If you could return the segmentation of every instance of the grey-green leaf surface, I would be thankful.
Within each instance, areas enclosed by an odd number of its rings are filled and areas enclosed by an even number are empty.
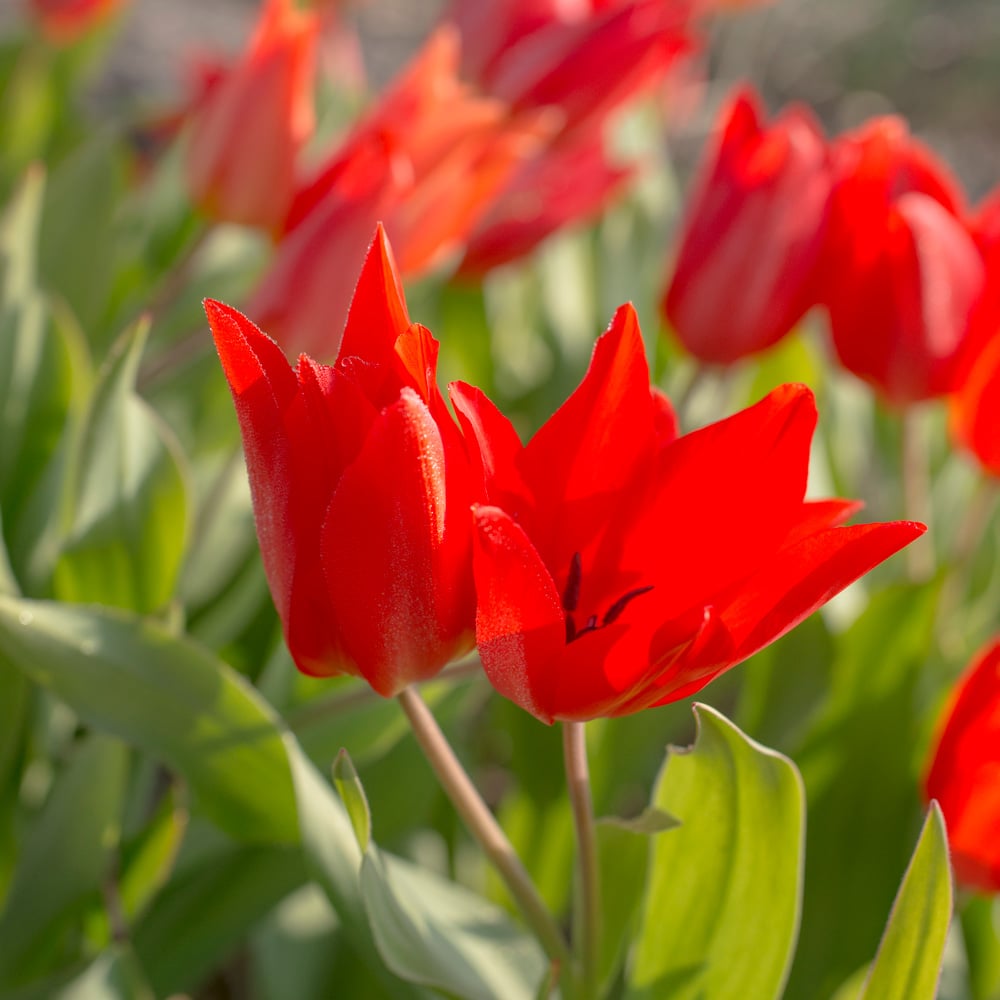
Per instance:
[[[35,682],[63,699],[87,722],[149,751],[179,771],[191,785],[201,811],[238,840],[289,843],[299,840],[295,801],[285,750],[274,714],[244,680],[194,643],[178,639],[161,627],[123,612],[97,607],[81,607],[0,597],[0,654]]]
[[[79,744],[66,770],[56,779],[45,806],[22,840],[23,846],[0,920],[0,983],[17,984],[45,971],[51,951],[57,950],[70,921],[80,915],[89,897],[98,896],[119,836],[126,781],[127,750],[121,742],[101,734],[92,734]]]
[[[804,792],[798,772],[789,759],[754,742],[713,709],[700,705],[695,710],[699,725],[697,740],[689,752],[671,750],[654,790],[652,805],[680,819],[680,826],[653,839],[648,888],[630,974],[628,996],[634,1000],[694,1000],[729,997],[765,1000],[780,997],[794,948],[799,923],[804,829]]]
[[[402,979],[438,988],[467,1000],[532,1000],[546,971],[546,964],[538,943],[515,926],[505,912],[484,899],[430,871],[371,848],[366,852],[361,869],[361,888],[375,939],[385,963]]]
[[[55,568],[54,595],[66,601],[97,601],[142,612],[154,612],[172,598],[184,551],[187,527],[187,493],[180,452],[173,438],[151,408],[134,393],[135,378],[146,338],[146,327],[140,324],[121,340],[97,383],[82,429],[68,457],[63,502],[67,519],[61,553]]]
[[[946,938],[952,914],[952,884],[945,825],[939,806],[932,802],[920,837],[895,901],[880,945],[858,1000],[934,1000],[940,975]]]

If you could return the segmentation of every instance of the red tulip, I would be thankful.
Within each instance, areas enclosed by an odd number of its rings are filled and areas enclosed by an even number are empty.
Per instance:
[[[705,362],[727,364],[770,346],[788,333],[815,301],[814,272],[822,245],[831,185],[830,163],[823,134],[807,109],[796,106],[785,111],[769,128],[762,126],[758,102],[751,89],[740,89],[721,117],[716,147],[704,163],[686,214],[675,271],[663,303],[664,312],[686,349]]]
[[[659,81],[677,57],[693,48],[689,27],[694,0],[577,0],[535,3],[513,2],[486,4],[473,0],[455,0],[449,13],[461,31],[463,42],[463,69],[485,89],[519,109],[555,106],[563,112],[567,129],[590,126],[603,120],[607,114]]]
[[[289,211],[273,265],[252,299],[251,310],[285,347],[331,357],[338,323],[331,329],[329,319],[345,316],[364,245],[377,221],[381,220],[396,245],[402,274],[420,274],[457,249],[516,168],[538,145],[540,128],[536,115],[512,121],[503,103],[477,96],[457,79],[457,36],[445,30],[434,35],[367,117],[352,132],[310,182],[301,187]]]
[[[293,370],[276,343],[235,310],[213,301],[206,304],[209,321],[239,415],[264,566],[292,656],[301,671],[315,676],[348,673],[363,676],[376,691],[388,697],[413,681],[429,677],[471,646],[473,619],[469,505],[471,498],[468,465],[461,436],[435,383],[437,344],[424,327],[411,325],[387,242],[380,229],[365,261],[335,364],[327,367],[302,354]]]
[[[822,264],[824,303],[829,312],[834,345],[842,365],[875,386],[890,404],[902,405],[944,394],[955,388],[966,334],[984,284],[984,261],[965,223],[961,193],[946,168],[908,134],[904,121],[884,117],[841,139],[834,146],[835,178],[827,246]]]
[[[216,219],[277,230],[285,217],[294,192],[296,159],[314,127],[313,92],[315,54],[320,21],[319,15],[297,9],[293,0],[268,0],[244,56],[214,83],[197,110],[192,123],[187,160],[188,181],[194,199],[205,213]]]
[[[567,225],[597,214],[615,197],[632,174],[632,170],[610,165],[605,155],[602,136],[595,130],[592,135],[575,138],[570,143],[557,143],[523,164],[516,172],[470,235],[459,271],[466,276],[479,276],[491,269],[526,255],[548,236]]]
[[[63,45],[72,43],[109,18],[118,10],[127,4],[128,0],[30,0],[30,8],[46,37],[55,44]]]
[[[971,221],[972,234],[985,259],[986,269],[984,292],[972,319],[958,379],[958,387],[950,400],[950,429],[956,441],[971,452],[989,473],[1000,477],[1000,319],[1000,187],[982,203]]]
[[[858,506],[845,500],[804,501],[810,442],[816,418],[813,396],[804,386],[786,385],[737,415],[679,438],[669,403],[649,386],[649,374],[635,312],[625,305],[596,346],[591,365],[579,388],[524,447],[511,425],[478,390],[457,384],[451,396],[473,449],[485,503],[476,508],[473,557],[477,594],[477,640],[485,671],[497,690],[545,722],[621,715],[687,697],[794,626],[854,580],[919,535],[925,528],[910,522],[838,527]]]
[[[946,822],[956,880],[969,887],[990,892],[1000,892],[1000,642],[994,641],[978,655],[959,682],[943,715],[924,783],[925,797],[939,801]]]

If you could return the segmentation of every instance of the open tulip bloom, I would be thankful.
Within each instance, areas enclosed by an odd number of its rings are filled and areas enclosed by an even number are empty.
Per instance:
[[[804,501],[810,443],[817,415],[812,394],[805,386],[784,385],[750,408],[700,430],[678,437],[670,403],[651,386],[635,310],[624,305],[598,343],[582,385],[524,447],[510,424],[477,389],[458,384],[451,394],[482,474],[484,501],[475,511],[474,560],[477,595],[477,642],[485,671],[497,690],[545,722],[621,715],[686,697],[789,630],[846,586],[922,533],[923,525],[905,522],[839,527],[859,506],[847,500]]]

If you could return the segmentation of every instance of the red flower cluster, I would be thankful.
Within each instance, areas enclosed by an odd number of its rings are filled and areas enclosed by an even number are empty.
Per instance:
[[[954,871],[958,881],[969,887],[990,892],[1000,892],[1000,642],[994,641],[977,656],[957,686],[943,715],[924,781],[925,796],[939,802],[946,821]]]
[[[790,108],[768,128],[762,128],[753,94],[742,90],[722,114],[717,143],[704,162],[683,232],[674,273],[664,300],[664,313],[687,348],[705,362],[728,363],[767,347],[788,333],[808,308],[821,304],[828,312],[834,349],[844,367],[872,384],[888,402],[900,406],[952,392],[960,382],[964,361],[989,283],[983,251],[953,176],[928,150],[910,136],[902,119],[882,117],[828,144],[804,109]]]
[[[381,694],[392,694],[411,681],[432,675],[470,644],[473,619],[484,668],[498,690],[546,722],[623,714],[686,696],[791,628],[849,583],[919,535],[923,526],[907,522],[838,527],[858,506],[846,501],[803,500],[815,408],[806,388],[786,385],[746,411],[681,437],[669,403],[651,384],[635,313],[623,306],[598,344],[583,384],[525,447],[497,409],[477,389],[458,383],[451,390],[462,430],[454,423],[435,384],[437,344],[424,328],[410,324],[385,238],[380,229],[362,272],[335,363],[326,367],[303,355],[292,370],[277,345],[237,312],[208,302],[208,317],[239,414],[265,566],[292,655],[306,673],[360,673]]]
[[[29,7],[47,39],[57,45],[70,44],[100,25],[126,5],[127,0],[29,0]]]

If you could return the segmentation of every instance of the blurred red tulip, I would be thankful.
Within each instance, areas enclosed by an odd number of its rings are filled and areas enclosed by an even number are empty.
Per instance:
[[[831,185],[829,155],[819,126],[805,107],[790,107],[768,127],[762,126],[758,98],[748,87],[738,91],[722,114],[714,149],[700,166],[700,175],[688,203],[674,272],[662,308],[686,350],[705,362],[727,364],[769,347],[790,331],[815,300],[815,268],[822,245]]]
[[[950,428],[954,439],[973,454],[987,472],[1000,477],[1000,328],[1000,187],[981,204],[971,221],[971,231],[985,260],[986,272],[983,295],[972,319],[960,370],[957,389],[950,399]]]
[[[55,44],[63,45],[72,43],[109,18],[121,8],[127,5],[130,0],[29,0],[30,9],[46,37]]]
[[[957,881],[969,888],[1000,893],[1000,642],[995,641],[979,653],[959,682],[943,715],[924,782],[925,797],[939,801],[946,822],[952,862]]]
[[[919,535],[924,526],[909,522],[838,527],[858,506],[848,501],[804,501],[810,445],[816,416],[812,394],[804,386],[782,386],[752,408],[680,438],[668,402],[652,390],[635,312],[625,305],[596,346],[590,368],[579,388],[524,447],[511,425],[479,391],[457,383],[451,395],[467,438],[477,451],[484,503],[476,509],[473,556],[477,593],[477,642],[485,671],[497,690],[545,722],[622,715],[689,696],[793,627],[846,586]]]
[[[302,186],[291,206],[273,264],[253,298],[250,310],[284,346],[324,357],[336,353],[336,335],[346,311],[364,246],[377,220],[381,220],[397,248],[400,270],[405,276],[420,273],[458,249],[516,168],[537,146],[546,129],[536,114],[512,120],[502,102],[479,97],[457,79],[457,37],[445,29],[436,33],[364,121],[359,124],[310,182]]]
[[[294,192],[297,156],[314,128],[313,93],[316,44],[320,23],[319,15],[297,9],[293,0],[267,0],[255,31],[242,58],[211,83],[199,97],[188,140],[187,173],[192,196],[203,212],[218,220],[277,230],[285,217]]]
[[[489,210],[471,233],[459,270],[465,276],[478,277],[491,269],[526,255],[548,236],[566,226],[597,214],[616,196],[633,173],[632,169],[613,166],[608,162],[600,132],[595,130],[590,136],[574,137],[570,143],[556,143],[523,164],[493,201]]]
[[[430,677],[472,644],[474,606],[470,548],[470,474],[462,438],[435,383],[438,345],[426,329],[410,322],[388,244],[380,228],[365,261],[335,364],[327,367],[302,354],[293,370],[278,345],[238,312],[217,302],[206,302],[207,314],[240,420],[264,566],[292,656],[302,672],[322,676],[347,673],[363,676],[377,692],[390,697],[412,681]]]
[[[563,112],[565,130],[594,126],[615,109],[661,80],[677,57],[693,48],[690,26],[695,0],[554,0],[484,4],[474,0],[454,0],[448,15],[458,25],[463,41],[463,71],[487,91],[520,109],[554,106]]]
[[[902,405],[945,394],[955,387],[970,320],[984,287],[983,259],[965,223],[962,195],[947,169],[909,135],[903,120],[882,117],[834,143],[835,180],[827,245],[822,263],[822,298],[829,313],[833,342],[842,365],[875,386],[889,403]]]

